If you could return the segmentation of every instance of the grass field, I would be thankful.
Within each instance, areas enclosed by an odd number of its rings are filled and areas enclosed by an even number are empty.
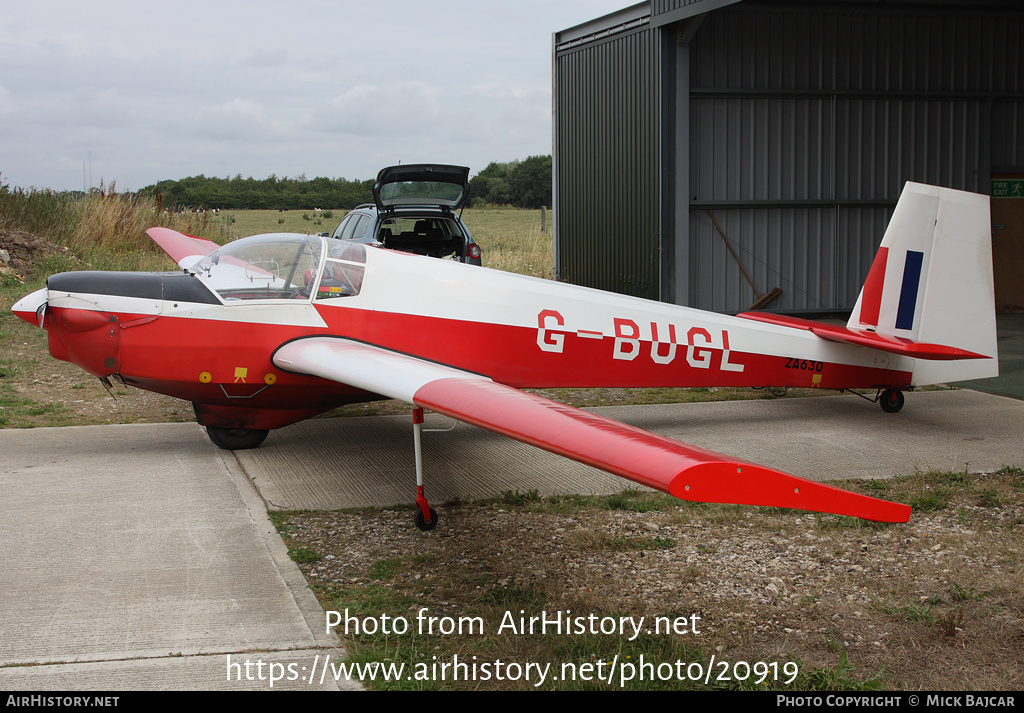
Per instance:
[[[465,211],[463,219],[476,241],[482,248],[484,266],[549,279],[553,277],[552,233],[549,221],[546,233],[541,231],[542,219],[540,210],[503,209],[479,209]]]
[[[483,248],[483,266],[540,277],[551,278],[553,270],[551,229],[549,224],[547,232],[542,232],[541,211],[520,209],[467,209],[462,216],[476,242]],[[281,232],[314,233],[332,233],[347,211],[326,211],[320,214],[309,211],[250,210],[246,211],[225,211],[211,219],[211,226],[220,226],[223,241],[264,233]]]
[[[252,235],[278,232],[312,234],[321,233],[331,233],[347,212],[343,210],[327,211],[316,213],[312,210],[291,210],[287,211],[269,210],[235,210],[222,212],[214,216],[212,222],[220,227],[224,240],[233,240]]]

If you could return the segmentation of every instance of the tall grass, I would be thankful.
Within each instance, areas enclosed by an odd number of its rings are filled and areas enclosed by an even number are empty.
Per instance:
[[[67,248],[76,256],[98,269],[153,269],[165,262],[166,257],[145,233],[146,229],[156,226],[168,227],[192,235],[217,240],[222,232],[221,227],[209,220],[209,214],[182,214],[164,213],[151,197],[117,195],[112,185],[109,194],[93,193],[87,195],[32,189],[12,189],[0,184],[0,230],[20,230],[40,236],[53,243]]]
[[[299,219],[299,212],[292,212],[299,227],[279,224],[291,216],[273,211],[234,211],[220,219],[211,219],[210,213],[165,213],[152,197],[117,195],[112,184],[106,193],[60,193],[46,190],[9,188],[0,181],[0,230],[24,230],[63,247],[95,269],[124,270],[172,269],[173,265],[144,232],[150,227],[161,226],[221,243],[227,240],[226,226],[230,226],[231,239],[264,232],[332,230],[340,215],[319,226]],[[483,251],[484,264],[488,267],[546,278],[552,277],[551,230],[541,231],[541,211],[516,209],[472,209],[465,211],[464,219]],[[239,223],[231,226],[237,214]],[[62,269],[75,269],[61,264]],[[47,275],[34,275],[40,280]]]
[[[47,190],[35,190],[11,189],[0,182],[0,230],[22,230],[30,233],[44,235],[50,227],[67,223],[73,210],[73,195],[65,193],[59,193]]]
[[[147,229],[156,226],[172,228],[184,233],[214,240],[220,236],[220,226],[210,222],[210,213],[165,213],[157,208],[156,203],[149,197],[107,197],[93,194],[77,201],[75,205],[76,219],[67,228],[67,234],[53,241],[66,246],[76,253],[85,254],[95,250],[118,252],[161,252],[145,233]]]

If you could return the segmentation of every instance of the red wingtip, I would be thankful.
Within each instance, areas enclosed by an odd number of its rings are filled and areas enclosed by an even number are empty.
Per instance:
[[[670,493],[681,499],[699,502],[726,502],[738,504],[788,508],[845,515],[878,522],[902,523],[909,521],[911,510],[910,506],[874,498],[795,476],[754,464],[742,462],[712,462],[694,466],[679,473],[670,486]]]
[[[154,227],[145,231],[171,258],[180,263],[184,258],[195,256],[204,256],[221,247],[211,241],[184,234],[167,228]]]

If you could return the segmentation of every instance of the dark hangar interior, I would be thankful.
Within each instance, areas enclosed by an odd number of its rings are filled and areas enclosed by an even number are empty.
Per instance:
[[[918,181],[991,195],[997,311],[1024,311],[1024,99],[1024,6],[1017,0],[971,2],[858,0],[799,2],[763,0],[650,0],[554,34],[555,277],[569,282],[726,313],[737,313],[761,302],[767,310],[815,314],[848,312],[853,306],[905,181]]]

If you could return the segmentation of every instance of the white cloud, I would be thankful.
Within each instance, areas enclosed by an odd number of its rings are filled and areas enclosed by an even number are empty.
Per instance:
[[[0,116],[8,115],[14,113],[14,99],[11,93],[2,85],[0,85]]]
[[[95,176],[138,187],[164,179],[198,175],[318,175],[370,178],[385,164],[422,159],[462,163],[479,170],[492,160],[504,161],[550,151],[550,101],[551,33],[630,5],[631,0],[522,0],[512,5],[465,0],[381,0],[372,6],[350,0],[297,0],[286,7],[271,0],[177,0],[172,7],[126,0],[83,3],[78,0],[34,0],[30,3],[9,3],[0,26],[0,54],[5,57],[0,90],[0,167],[15,185],[81,188],[81,165],[92,151]]]
[[[240,63],[244,66],[259,69],[266,69],[279,67],[286,64],[288,60],[288,53],[286,49],[282,48],[263,48],[255,51]]]
[[[327,132],[338,132],[356,135],[402,137],[412,135],[421,135],[440,120],[442,90],[439,86],[418,81],[377,85],[363,84],[355,86],[334,98],[315,121],[315,125]]]

